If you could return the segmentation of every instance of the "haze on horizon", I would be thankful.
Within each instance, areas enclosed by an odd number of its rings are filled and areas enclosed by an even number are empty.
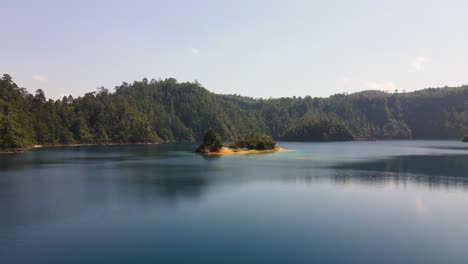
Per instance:
[[[466,73],[468,65],[468,33],[466,13],[468,6],[467,1],[373,1],[369,0],[347,1],[252,1],[242,0],[234,2],[208,0],[196,1],[135,1],[128,3],[105,0],[98,3],[91,1],[2,1],[0,23],[4,26],[0,43],[0,73],[11,74],[17,84],[31,91],[42,88],[48,97],[57,98],[70,94],[77,96],[101,86],[111,89],[123,81],[173,77],[180,81],[198,81],[206,88],[216,93],[237,94],[256,97],[310,96],[326,96],[341,92],[354,92],[369,89],[411,91],[429,87],[454,86],[467,84]]]

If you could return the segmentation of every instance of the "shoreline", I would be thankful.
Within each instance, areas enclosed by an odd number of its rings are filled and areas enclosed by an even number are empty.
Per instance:
[[[29,147],[19,148],[6,149],[0,150],[0,154],[13,154],[24,153],[40,148],[54,148],[75,147],[96,146],[116,146],[121,145],[119,146],[130,145],[154,145],[162,143],[170,142],[174,142],[172,141],[163,141],[159,142],[149,142],[129,143],[131,142],[123,143],[87,143],[79,144],[81,143],[73,144],[52,144],[38,145],[34,145]]]
[[[203,153],[203,155],[212,156],[232,155],[236,155],[257,154],[266,154],[270,153],[283,152],[287,151],[286,149],[279,147],[274,148],[276,149],[256,150],[238,149],[234,149],[226,147],[222,147],[219,151]]]
[[[42,148],[44,146],[40,145],[33,145],[33,146],[21,148],[16,148],[4,149],[0,150],[0,154],[15,154],[28,152],[34,149],[38,148]]]
[[[133,145],[154,145],[164,143],[189,142],[196,142],[194,141],[159,141],[157,142],[143,142],[133,143],[129,142],[119,143],[90,143],[62,144],[57,144],[33,145],[28,147],[20,148],[0,149],[0,154],[17,154],[24,153],[40,148],[52,148],[73,147],[96,146]],[[286,149],[279,147],[273,150],[237,150],[223,147],[224,151],[218,152],[213,152],[205,153],[205,155],[230,155],[253,154],[258,154],[269,153],[282,152],[287,151]],[[381,139],[375,141],[409,140],[407,141],[430,140],[448,140],[452,141],[457,140],[452,138],[448,139],[442,139]],[[366,140],[362,141],[360,140],[356,140],[354,141],[339,141],[342,142],[373,142]],[[308,143],[308,141],[284,141],[287,142],[301,142]],[[330,143],[330,140],[325,142],[311,142],[314,143]],[[465,142],[458,140],[461,143],[468,143],[468,142]]]

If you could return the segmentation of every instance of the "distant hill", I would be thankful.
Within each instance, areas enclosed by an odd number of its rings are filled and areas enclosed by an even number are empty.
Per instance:
[[[131,84],[125,83],[115,88],[114,92],[102,88],[77,98],[65,97],[60,100],[47,100],[43,91],[39,90],[33,95],[16,85],[9,75],[4,75],[0,82],[0,148],[4,149],[25,147],[35,144],[110,143],[127,143],[173,141],[199,141],[208,127],[218,131],[224,139],[233,140],[249,134],[269,134],[275,139],[280,139],[284,136],[291,140],[292,130],[303,120],[332,120],[326,124],[338,124],[340,131],[350,131],[355,138],[395,139],[410,138],[422,139],[437,138],[461,138],[468,129],[468,86],[457,87],[431,88],[409,93],[386,93],[379,91],[365,91],[348,95],[338,94],[325,98],[302,97],[270,99],[258,99],[234,95],[221,95],[212,93],[196,83],[178,83],[175,79],[135,81]],[[315,126],[310,126],[301,131],[308,131]]]

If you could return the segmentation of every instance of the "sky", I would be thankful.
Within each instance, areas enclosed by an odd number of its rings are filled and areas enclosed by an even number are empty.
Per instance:
[[[47,97],[57,99],[70,94],[76,97],[102,86],[111,89],[125,81],[130,82],[144,78],[155,79],[172,77],[180,81],[197,81],[209,90],[218,93],[270,98],[312,95],[322,97],[344,92],[349,93],[368,89],[410,91],[431,87],[458,86],[468,82],[468,1],[395,0],[391,1],[367,0],[339,1],[335,0],[319,1],[261,1],[249,0],[223,1],[219,0],[179,1],[138,0],[128,1],[105,0],[101,1],[42,1],[0,0],[0,74],[9,73],[18,85],[32,92],[39,88],[44,90]]]

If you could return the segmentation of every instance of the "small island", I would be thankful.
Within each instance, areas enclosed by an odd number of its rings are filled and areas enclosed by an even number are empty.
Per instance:
[[[257,154],[278,152],[285,151],[285,149],[278,147],[270,136],[260,135],[250,135],[243,138],[232,143],[227,147],[223,147],[221,135],[212,129],[208,129],[205,134],[203,139],[203,143],[194,151],[197,153],[207,155],[224,155],[247,154]]]

